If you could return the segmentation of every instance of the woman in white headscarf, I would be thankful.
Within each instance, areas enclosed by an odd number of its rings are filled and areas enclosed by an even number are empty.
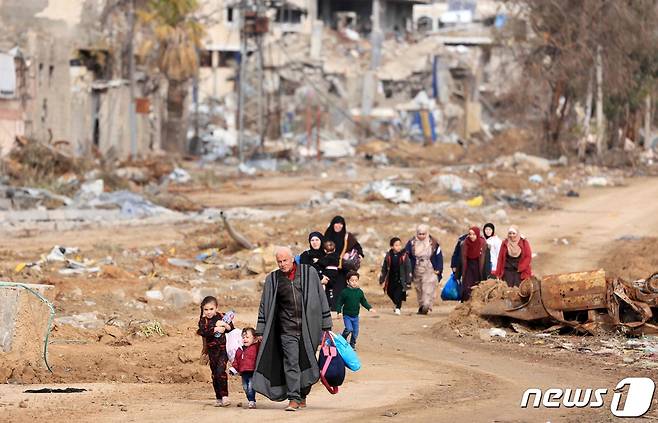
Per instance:
[[[410,259],[412,268],[412,283],[414,284],[419,306],[418,314],[426,314],[432,310],[436,289],[442,277],[443,265],[443,257],[439,243],[429,233],[429,226],[422,224],[417,227],[416,236],[409,240],[405,248]]]
[[[511,287],[520,285],[521,281],[528,279],[532,276],[531,262],[532,260],[532,253],[530,245],[528,241],[520,232],[518,226],[511,226],[508,230],[508,236],[502,243],[499,254],[496,269],[493,273],[496,277],[505,281]]]

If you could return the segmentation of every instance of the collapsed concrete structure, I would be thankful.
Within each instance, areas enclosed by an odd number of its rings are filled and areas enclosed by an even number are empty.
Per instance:
[[[495,129],[495,98],[507,94],[508,83],[520,74],[508,47],[497,42],[496,35],[502,24],[494,26],[495,17],[501,14],[500,3],[493,1],[478,3],[476,19],[462,25],[458,22],[438,33],[422,33],[412,21],[412,12],[424,2],[353,1],[333,2],[299,0],[294,7],[302,13],[294,27],[276,20],[289,4],[284,2],[284,9],[269,9],[270,29],[259,48],[252,44],[244,61],[239,57],[240,32],[236,16],[240,11],[235,3],[224,2],[223,21],[209,27],[209,41],[200,73],[199,99],[209,103],[201,108],[202,118],[202,138],[205,142],[227,145],[227,130],[232,140],[238,139],[239,106],[237,81],[240,66],[247,68],[243,81],[246,101],[243,107],[248,138],[255,140],[272,140],[295,141],[311,150],[318,140],[354,140],[367,138],[416,140],[424,143],[469,141],[476,135],[488,140]],[[386,18],[387,12],[403,7],[404,13],[393,13],[406,24]],[[365,29],[356,24],[367,17],[369,22]],[[262,69],[257,66],[259,54],[263,63]]]
[[[464,26],[458,22],[440,33],[423,35],[415,11],[418,7],[459,8],[466,6],[438,2],[436,7],[423,0],[344,0],[339,2],[320,0],[287,0],[268,3],[266,13],[269,24],[262,48],[263,71],[255,71],[256,47],[249,43],[245,59],[240,57],[241,32],[240,23],[245,1],[201,2],[206,32],[199,55],[200,67],[196,88],[187,101],[197,101],[195,117],[209,109],[212,119],[190,122],[196,136],[200,128],[217,139],[216,130],[236,140],[239,68],[245,66],[245,126],[256,139],[307,141],[318,138],[352,140],[365,137],[415,139],[423,142],[467,140],[478,133],[490,134],[491,128],[481,122],[493,109],[481,93],[501,94],[498,74],[510,78],[514,73],[503,67],[506,47],[496,44],[491,22],[498,12],[498,1],[477,2],[476,19]],[[131,143],[130,111],[131,101],[127,60],[130,30],[126,12],[111,1],[74,0],[64,3],[54,0],[4,0],[0,20],[5,31],[0,41],[0,124],[0,155],[7,155],[17,135],[67,146],[79,156],[94,151],[124,159],[133,153],[144,156],[161,149],[162,122],[168,117],[165,105],[166,81],[138,70],[135,76],[136,146]],[[197,105],[205,101],[221,105],[208,109]],[[256,95],[261,84],[264,95]]]

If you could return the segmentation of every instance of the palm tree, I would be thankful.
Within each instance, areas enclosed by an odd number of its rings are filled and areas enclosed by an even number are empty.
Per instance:
[[[187,123],[185,119],[185,102],[188,92],[190,80],[196,75],[199,66],[197,51],[201,44],[201,40],[205,32],[203,26],[194,18],[199,9],[199,0],[148,0],[145,8],[137,12],[140,22],[147,30],[149,36],[145,36],[140,49],[140,56],[154,63],[168,81],[167,102],[167,116],[163,123],[162,147],[165,151],[181,153],[185,153],[187,142]]]

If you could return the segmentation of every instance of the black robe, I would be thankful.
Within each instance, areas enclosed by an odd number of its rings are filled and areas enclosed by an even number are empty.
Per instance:
[[[278,286],[277,275],[278,270],[269,274],[266,279],[260,303],[256,333],[263,336],[256,363],[256,369],[253,376],[253,386],[256,391],[274,401],[283,401],[287,399],[287,389],[283,363],[283,355],[280,336],[277,323],[277,290]],[[302,341],[300,347],[300,353],[301,387],[302,391],[319,381],[319,371],[317,359],[315,354],[321,341],[323,331],[331,329],[332,325],[331,314],[317,272],[311,267],[307,265],[299,265],[295,277],[300,279],[303,293],[302,316]]]

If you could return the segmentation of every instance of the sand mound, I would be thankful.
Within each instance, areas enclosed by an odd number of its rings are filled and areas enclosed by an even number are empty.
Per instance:
[[[502,298],[504,290],[508,288],[505,282],[494,280],[488,280],[481,283],[472,290],[472,295],[470,300],[457,306],[448,316],[446,320],[435,325],[434,329],[437,333],[446,331],[457,332],[462,335],[472,336],[477,334],[481,328],[490,328],[495,326],[499,326],[501,319],[488,317],[489,318],[482,317],[479,312],[485,304],[485,298]]]
[[[621,240],[615,241],[604,258],[600,262],[600,266],[604,268],[612,275],[628,280],[634,280],[646,278],[658,271],[658,238],[654,237],[648,237],[639,239]]]

